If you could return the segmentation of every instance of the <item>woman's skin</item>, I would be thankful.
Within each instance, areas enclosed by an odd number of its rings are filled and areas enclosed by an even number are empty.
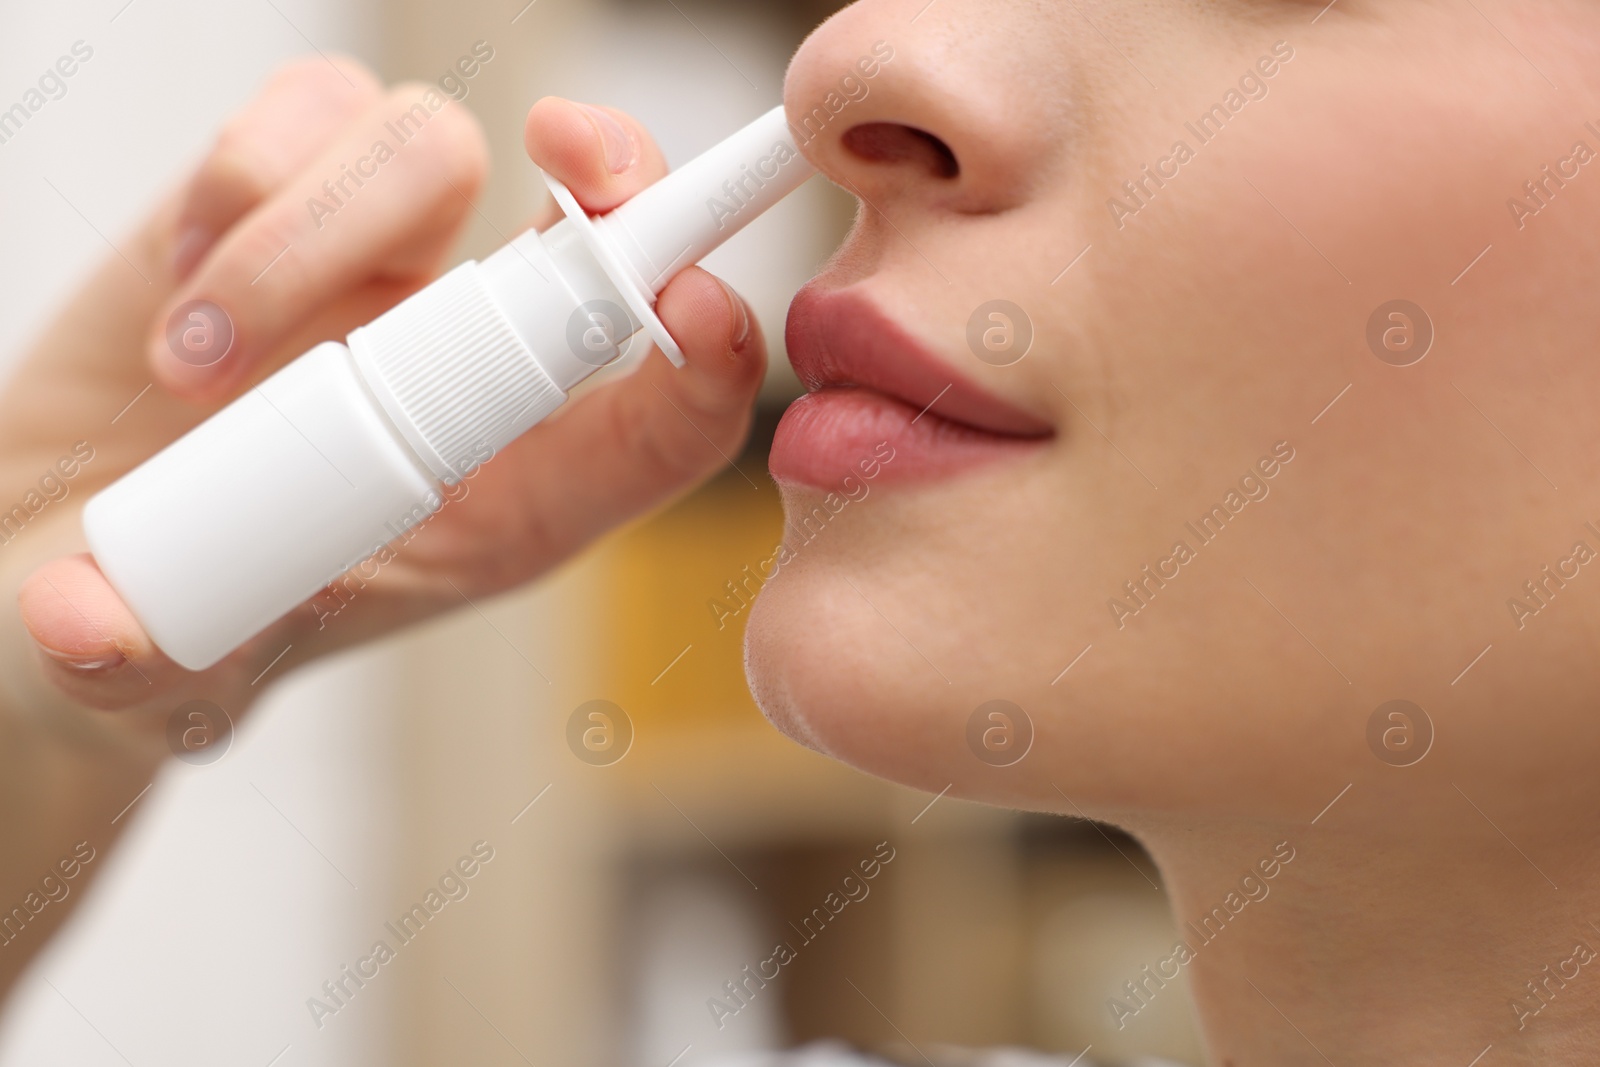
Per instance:
[[[110,257],[47,329],[0,396],[0,500],[22,502],[82,440],[92,449],[60,500],[47,503],[0,547],[0,586],[17,602],[0,655],[0,919],[83,841],[101,855],[130,820],[111,821],[144,789],[167,755],[168,716],[188,699],[203,698],[239,717],[260,691],[252,682],[291,644],[275,673],[526,582],[556,565],[609,528],[658,506],[713,474],[741,446],[764,369],[765,345],[754,317],[728,287],[696,268],[683,272],[660,294],[659,313],[686,353],[685,370],[653,357],[628,377],[599,386],[501,452],[326,625],[309,603],[209,671],[190,674],[157,650],[82,549],[78,512],[87,497],[177,437],[242,389],[323,339],[340,338],[435,277],[468,217],[489,165],[482,134],[469,111],[449,103],[319,230],[304,204],[342,165],[367,153],[385,123],[421,100],[431,87],[412,83],[385,89],[357,62],[316,58],[284,68],[227,127],[193,178],[120,247],[138,269]],[[647,134],[629,117],[547,98],[529,113],[525,143],[533,160],[563,180],[591,213],[609,210],[666,173],[664,159]],[[196,298],[225,308],[238,333],[224,360],[202,371],[176,359],[163,337],[171,309]],[[1,994],[83,895],[72,891],[0,948]],[[105,865],[97,859],[74,879],[78,889]]]
[[[772,461],[791,516],[787,550],[749,621],[749,677],[768,717],[800,741],[878,775],[993,803],[1099,818],[1133,831],[1159,862],[1193,957],[1185,963],[1215,1064],[1579,1064],[1600,1036],[1600,972],[1600,904],[1592,828],[1600,811],[1595,592],[1574,543],[1600,553],[1600,461],[1595,280],[1600,171],[1568,160],[1600,140],[1600,8],[1562,0],[862,0],[821,27],[793,62],[785,98],[795,125],[824,110],[803,150],[864,204],[855,232],[790,317],[791,350],[816,391],[781,426]],[[58,430],[114,410],[147,380],[134,337],[197,283],[151,295],[111,265],[83,299],[94,332],[57,330],[7,398],[7,468],[18,491],[79,434]],[[399,579],[387,604],[416,617],[449,605],[434,582],[444,567],[481,593],[525,579],[605,525],[665,494],[623,489],[587,512],[532,487],[564,431],[556,423],[483,471],[500,488]],[[7,804],[53,821],[5,845],[42,870],[58,846],[136,792],[157,762],[149,711],[107,717],[63,706],[8,721]],[[164,690],[147,702],[124,667],[92,678],[46,661],[45,683],[97,707],[170,708],[189,683],[154,653],[87,562],[52,562],[23,588],[23,618],[46,647],[97,654],[87,615]],[[737,439],[759,355],[726,362],[734,315],[707,280],[689,275],[674,329],[700,327],[701,422]],[[563,103],[536,108],[529,144],[540,161],[586,173],[591,208],[620,200],[629,178],[604,178],[598,139]],[[199,416],[153,391],[141,421],[109,437],[90,470],[109,478]],[[1020,762],[996,768],[967,739],[974,710],[997,699],[1023,708],[1037,736]],[[1032,326],[1032,348],[1007,367],[977,357],[968,322],[991,300],[1011,301]],[[1397,298],[1421,305],[1437,337],[1411,366],[1381,339],[1400,324],[1373,313]],[[582,522],[506,573],[476,570],[555,516]],[[353,325],[420,277],[383,290],[351,283],[338,327]],[[1425,708],[1433,739],[1415,763],[1419,723],[1372,716],[1397,698]],[[304,306],[280,358],[334,332]],[[149,264],[163,263],[176,231],[169,212],[141,240]],[[266,645],[204,681],[253,677]],[[675,485],[708,471],[683,441]],[[371,610],[345,640],[366,639],[391,623]],[[837,505],[875,460],[872,496]],[[1189,529],[1216,505],[1224,529],[1207,540]],[[1141,1025],[1134,994],[1113,989],[1129,1029]],[[1187,932],[1221,907],[1213,942]],[[206,395],[156,362],[159,382]],[[458,168],[465,134],[437,157]],[[1148,998],[1178,995],[1135,973]],[[1220,103],[1209,137],[1189,130]],[[63,551],[39,531],[35,559]]]
[[[1600,147],[1600,8],[1587,0],[1048,0],[863,0],[818,29],[794,60],[786,88],[791,117],[807,112],[879,40],[896,56],[805,150],[828,176],[866,200],[852,236],[790,317],[791,353],[813,343],[841,290],[881,310],[895,326],[858,322],[843,335],[869,346],[896,330],[919,339],[938,368],[900,398],[812,397],[780,427],[773,463],[789,506],[791,558],[765,588],[749,623],[748,674],[768,717],[796,738],[862,769],[934,792],[1105,820],[1131,830],[1158,860],[1181,924],[1203,918],[1286,841],[1265,899],[1245,904],[1187,966],[1214,1064],[1471,1064],[1588,1063],[1600,1036],[1600,714],[1600,568],[1573,561],[1575,541],[1599,552],[1600,388],[1600,165],[1557,162]],[[947,381],[1005,402],[1011,429],[1044,426],[1045,439],[1019,442],[910,427],[873,491],[808,541],[795,524],[842,490],[849,449],[932,401]],[[976,759],[966,734],[974,709],[999,698],[1021,706],[1038,733],[1026,758],[1004,770]],[[1399,297],[1422,305],[1438,335],[1422,361],[1403,367],[1378,359],[1365,337],[1373,311]],[[1020,363],[991,367],[968,349],[968,316],[995,298],[1024,308],[1036,338]],[[1368,719],[1393,698],[1423,707],[1435,737],[1422,761],[1403,768],[1405,722],[1383,719],[1369,748]],[[1206,143],[1188,129],[1280,43],[1278,63]],[[1122,188],[1182,139],[1194,153],[1137,202]],[[1188,529],[1233,489],[1241,506],[1209,544]],[[1507,206],[1548,164],[1568,176],[1520,213]],[[1549,565],[1570,575],[1536,612],[1523,587]],[[1149,565],[1172,575],[1133,602],[1123,588]],[[1275,447],[1294,458],[1238,486]],[[1182,539],[1194,558],[1162,567]]]

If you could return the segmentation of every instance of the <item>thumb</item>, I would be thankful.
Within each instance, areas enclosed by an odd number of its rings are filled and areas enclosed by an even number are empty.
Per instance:
[[[137,706],[167,693],[182,674],[182,669],[158,649],[88,554],[78,554],[46,563],[30,574],[19,590],[18,603],[23,623],[39,649],[46,678],[74,700],[106,711]]]

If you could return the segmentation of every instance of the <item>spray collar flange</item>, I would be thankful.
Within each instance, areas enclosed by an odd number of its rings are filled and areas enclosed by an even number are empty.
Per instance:
[[[565,215],[573,223],[585,245],[611,280],[628,305],[629,309],[663,353],[675,367],[685,366],[685,359],[680,347],[655,312],[655,295],[615,250],[609,237],[597,225],[597,217],[588,215],[565,184],[547,172],[541,172],[550,191]]]

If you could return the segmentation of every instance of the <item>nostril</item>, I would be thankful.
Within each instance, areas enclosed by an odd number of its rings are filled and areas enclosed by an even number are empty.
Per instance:
[[[954,153],[945,142],[930,133],[904,125],[892,123],[869,123],[853,127],[843,135],[842,142],[845,148],[864,161],[890,163],[910,162],[926,167],[934,176],[945,179],[956,178],[960,172],[960,166]]]

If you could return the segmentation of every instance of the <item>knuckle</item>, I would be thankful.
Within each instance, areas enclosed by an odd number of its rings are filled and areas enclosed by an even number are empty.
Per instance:
[[[274,69],[269,77],[262,95],[266,96],[280,91],[304,88],[315,88],[327,80],[331,73],[319,57],[301,56],[284,62]]]
[[[699,479],[711,470],[718,457],[685,415],[664,398],[631,393],[629,403],[613,405],[611,430],[612,438],[622,445],[622,453],[648,465],[650,470],[664,486],[679,486]]]
[[[384,105],[386,110],[406,111],[420,105],[425,111],[429,110],[426,101],[430,92],[443,99],[436,87],[421,81],[409,80],[397,83],[389,88],[384,95]]]
[[[373,72],[362,62],[348,55],[337,53],[324,57],[319,55],[296,58],[280,65],[269,78],[262,97],[270,97],[281,93],[314,95],[332,102],[345,102],[353,105],[368,102],[381,94],[381,84]]]
[[[387,96],[384,110],[406,120],[436,164],[442,164],[448,177],[457,184],[481,181],[488,169],[489,151],[481,125],[471,111],[441,94],[437,86],[419,82],[408,82],[395,86]]]
[[[332,61],[316,57],[292,61],[276,70],[259,96],[226,122],[196,174],[192,195],[202,210],[239,211],[266,198],[289,174],[285,144],[296,144],[296,137],[286,136],[286,124],[292,117],[306,118],[306,108],[318,109],[324,117],[351,114],[367,106],[380,93],[375,78],[360,64],[339,56],[341,67],[336,69]]]
[[[207,279],[207,287],[218,290],[235,300],[249,299],[252,303],[270,298],[273,293],[302,292],[306,284],[306,266],[296,247],[301,234],[301,226],[289,209],[274,209],[266,212],[239,231],[229,243]],[[230,314],[239,314],[239,308],[229,308]]]
[[[561,556],[571,540],[567,522],[547,508],[528,507],[521,509],[514,535],[497,541],[517,545],[519,550],[514,553],[485,553],[472,577],[477,588],[481,590],[501,589],[531,579],[551,561]]]
[[[460,184],[464,182],[477,186],[485,179],[489,164],[489,153],[486,139],[480,124],[470,110],[453,104],[444,108],[435,118],[444,162],[451,173],[452,180]]]
[[[269,194],[276,183],[271,163],[258,149],[248,131],[233,122],[220,133],[210,153],[200,167],[194,183],[194,196],[234,206],[258,202]]]

